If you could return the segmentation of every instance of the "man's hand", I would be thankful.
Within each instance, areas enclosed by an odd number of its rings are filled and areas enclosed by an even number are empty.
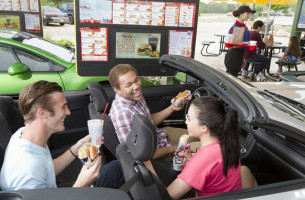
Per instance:
[[[172,147],[171,152],[173,155],[174,155],[176,151],[178,146],[176,145],[178,144],[174,144],[170,147]]]
[[[91,141],[91,137],[92,136],[88,135],[78,141],[76,144],[71,147],[71,151],[75,154],[73,155],[78,155],[78,151],[79,149],[83,144]],[[104,142],[104,138],[102,135],[102,139],[101,146]]]
[[[171,109],[174,111],[178,111],[183,109],[185,105],[189,100],[185,100],[181,101],[181,102],[177,107],[174,105],[174,101],[171,105]]]
[[[83,166],[79,175],[73,187],[88,187],[94,183],[99,177],[100,176],[101,160],[101,156],[98,156],[92,163],[89,161],[84,165]],[[90,167],[87,166],[90,165]]]

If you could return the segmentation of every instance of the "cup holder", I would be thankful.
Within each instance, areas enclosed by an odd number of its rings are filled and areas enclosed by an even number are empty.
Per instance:
[[[0,192],[0,199],[3,200],[23,200],[23,198],[20,194],[12,192]]]

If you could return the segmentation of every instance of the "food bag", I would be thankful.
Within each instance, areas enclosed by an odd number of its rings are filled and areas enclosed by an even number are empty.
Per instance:
[[[232,43],[235,44],[242,44],[244,37],[244,33],[245,29],[244,27],[240,27],[234,26],[232,36]]]
[[[181,103],[183,100],[190,100],[191,98],[191,92],[188,90],[184,90],[186,91],[181,92],[175,97],[170,101],[175,104],[174,105],[174,106],[178,107]]]
[[[181,152],[183,152],[185,153],[190,151],[190,144],[188,142],[189,136],[185,134],[180,137],[177,149],[175,153],[175,155],[173,159],[173,169],[177,171],[182,171],[183,168],[186,163],[186,159],[184,157],[180,157],[178,154]]]

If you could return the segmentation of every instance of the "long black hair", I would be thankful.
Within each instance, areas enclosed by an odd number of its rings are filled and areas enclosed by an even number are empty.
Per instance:
[[[194,99],[191,103],[195,108],[196,112],[200,125],[204,125],[208,127],[211,135],[217,136],[220,141],[221,150],[223,159],[223,173],[226,177],[229,168],[234,165],[236,169],[239,164],[240,151],[239,138],[237,115],[237,112],[230,107],[226,106],[215,97],[204,96]]]

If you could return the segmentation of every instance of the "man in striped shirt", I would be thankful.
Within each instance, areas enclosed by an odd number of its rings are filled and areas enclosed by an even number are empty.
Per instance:
[[[127,64],[119,64],[110,71],[109,78],[110,83],[116,93],[116,95],[111,107],[110,112],[110,117],[114,125],[118,138],[121,143],[126,141],[126,139],[132,127],[132,118],[134,114],[141,114],[145,116],[155,125],[157,134],[157,149],[153,157],[154,159],[159,158],[165,156],[169,154],[174,154],[177,146],[172,144],[168,135],[163,129],[157,128],[157,125],[161,123],[165,119],[172,113],[172,112],[182,110],[186,102],[185,102],[177,107],[172,104],[165,109],[157,113],[151,114],[150,111],[142,94],[142,89],[141,82],[139,78],[135,69],[131,65]],[[176,136],[171,136],[180,138],[181,134],[187,134],[187,131],[184,129],[178,129],[178,133],[175,133]],[[166,129],[170,129],[172,127],[166,127]],[[177,132],[177,128],[175,128],[175,132]]]

